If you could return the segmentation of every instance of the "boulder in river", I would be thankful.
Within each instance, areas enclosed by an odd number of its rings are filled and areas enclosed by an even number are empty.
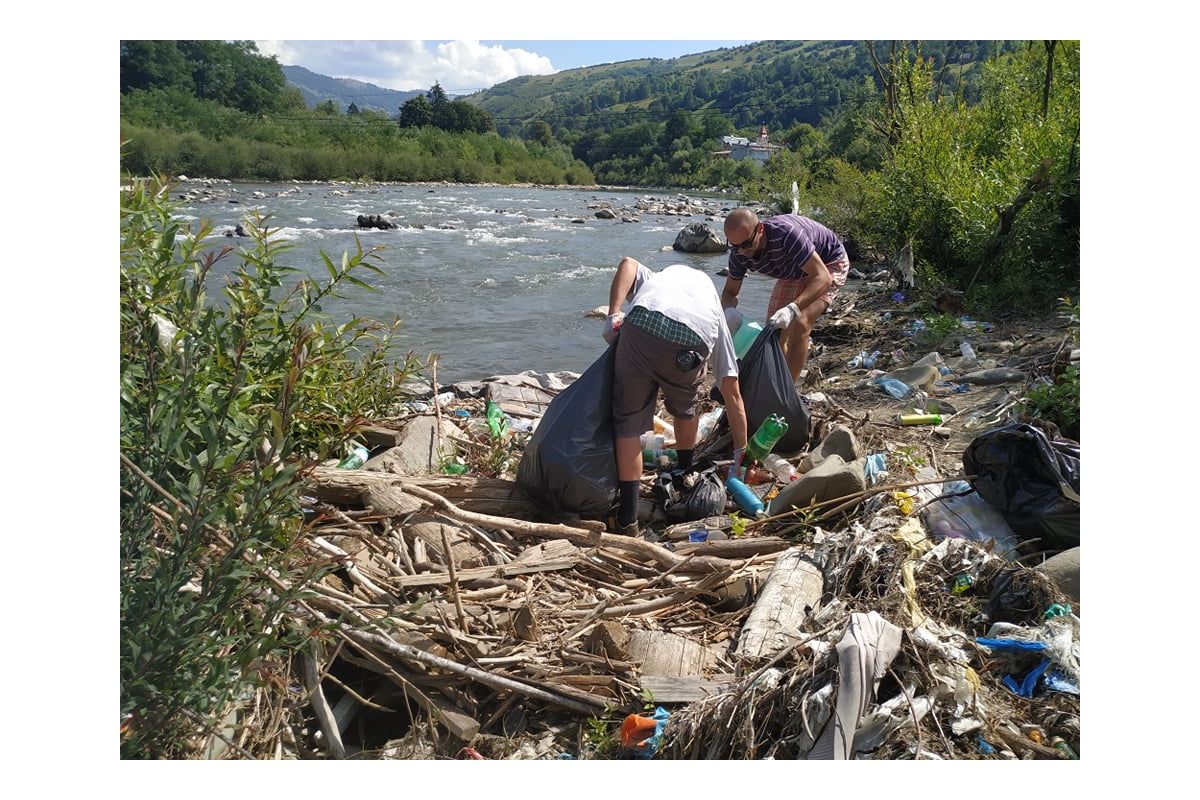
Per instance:
[[[677,235],[672,249],[690,253],[722,253],[726,251],[727,245],[716,232],[705,223],[690,223]]]

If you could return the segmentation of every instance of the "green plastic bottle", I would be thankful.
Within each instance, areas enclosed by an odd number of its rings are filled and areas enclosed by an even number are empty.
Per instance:
[[[788,427],[786,420],[781,415],[771,415],[763,422],[747,444],[744,455],[751,460],[760,461],[766,457],[782,437],[786,434]]]
[[[492,439],[498,439],[507,436],[508,432],[508,428],[504,413],[494,401],[488,401],[486,411],[487,423]]]

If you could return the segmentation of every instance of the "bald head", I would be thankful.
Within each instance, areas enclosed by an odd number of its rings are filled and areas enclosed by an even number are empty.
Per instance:
[[[724,232],[727,240],[731,242],[745,242],[753,233],[755,228],[758,224],[759,220],[755,212],[747,208],[738,208],[728,214],[724,222]]]

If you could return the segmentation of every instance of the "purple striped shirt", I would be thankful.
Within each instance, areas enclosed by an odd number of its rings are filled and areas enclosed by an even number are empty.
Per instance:
[[[749,270],[777,279],[796,280],[805,276],[803,265],[815,251],[826,265],[847,258],[844,246],[835,233],[820,223],[807,217],[791,214],[780,214],[762,220],[766,242],[762,253],[756,258],[751,258],[734,249],[730,253],[728,263],[729,278],[742,279]]]

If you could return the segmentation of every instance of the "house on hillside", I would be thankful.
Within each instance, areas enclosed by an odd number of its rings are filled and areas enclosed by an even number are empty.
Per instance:
[[[770,157],[783,148],[777,145],[769,144],[767,128],[764,123],[760,128],[758,139],[753,141],[745,137],[726,136],[722,138],[723,149],[712,153],[715,158],[730,158],[734,160],[740,160],[751,157],[760,163],[765,163]]]

